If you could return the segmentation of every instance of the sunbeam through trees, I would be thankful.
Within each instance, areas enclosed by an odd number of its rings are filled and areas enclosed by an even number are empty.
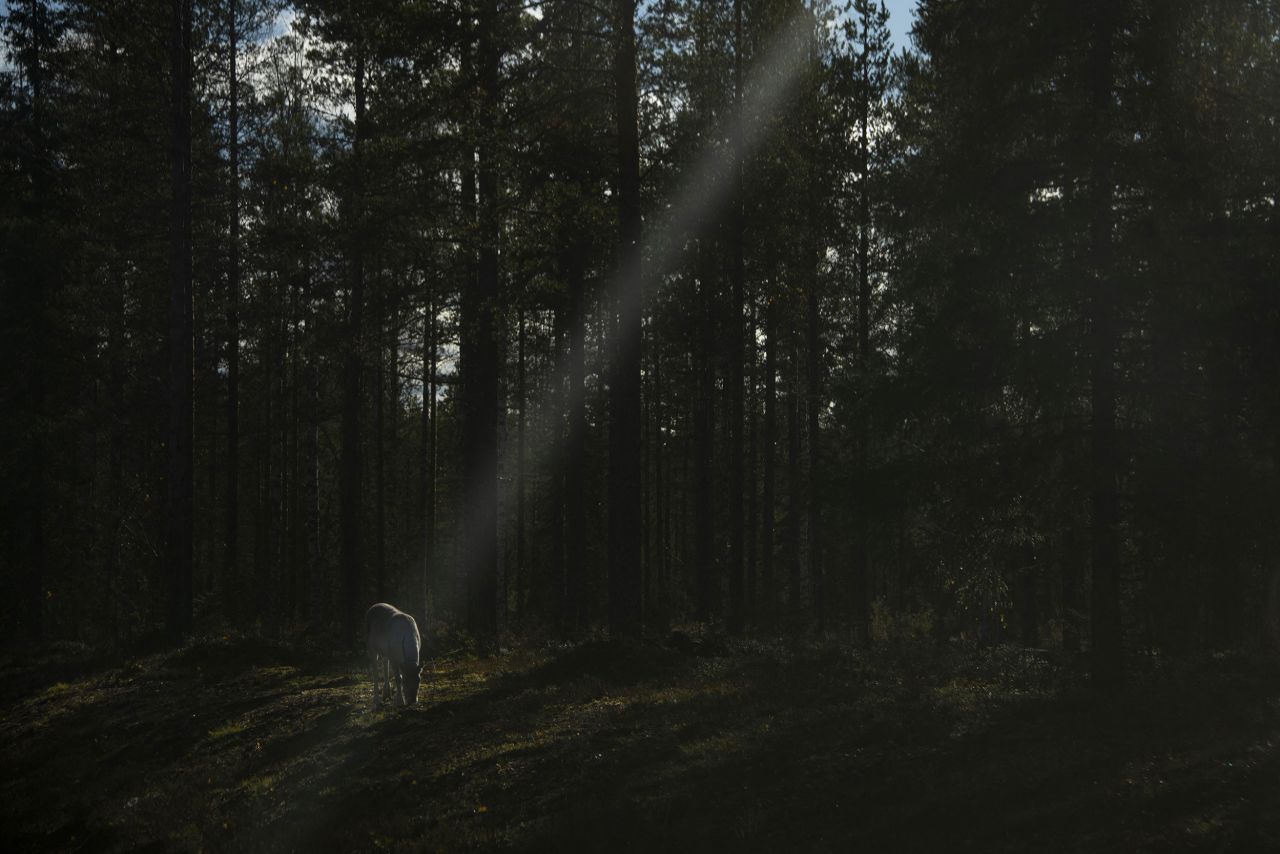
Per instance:
[[[448,822],[383,826],[394,847],[556,847],[583,826],[582,848],[611,847],[625,828],[671,826],[697,847],[716,847],[697,820],[643,786],[695,795],[740,777],[771,792],[770,762],[799,780],[823,740],[845,746],[812,765],[846,799],[874,792],[869,755],[902,760],[917,736],[932,780],[982,737],[1012,767],[1023,700],[1048,734],[1030,753],[1052,759],[1068,737],[1105,756],[1126,705],[1174,695],[1195,706],[1210,683],[1258,712],[1249,744],[1183,721],[1160,731],[1237,758],[1280,735],[1280,525],[1280,8],[1274,0],[1108,0],[1007,3],[990,0],[183,0],[146,4],[82,0],[0,2],[0,579],[7,756],[39,766],[32,743],[50,720],[85,751],[93,709],[130,744],[124,690],[163,733],[177,706],[146,698],[146,673],[206,697],[202,728],[254,733],[273,712],[304,733],[254,735],[291,762],[360,762],[377,739],[425,738],[435,753],[414,755],[443,780],[462,766],[423,722],[453,703],[449,731],[507,716],[467,744],[488,763],[518,741],[532,762],[432,795]],[[1115,818],[1102,837],[1061,840],[1063,850],[1163,849],[1174,824],[1213,849],[1279,842],[1275,795],[1243,817],[1220,806],[1188,819],[1151,794],[1160,827]],[[421,647],[422,689],[414,709],[372,710],[357,679],[374,603],[406,611]],[[823,816],[802,832],[777,808],[720,793],[711,825],[751,849],[857,840],[857,822]],[[530,818],[472,837],[480,806],[502,805],[545,755],[592,762],[594,738],[618,768],[552,776],[546,826]],[[102,812],[57,824],[111,847],[239,848],[240,836],[147,834]],[[247,753],[248,798],[319,783],[287,763],[267,772]],[[1020,802],[1021,828],[977,827],[971,841],[1034,844],[1035,807]],[[77,846],[11,810],[4,828],[35,849]],[[910,813],[898,800],[864,829],[881,844]],[[286,810],[291,829],[266,847],[296,847],[315,827]],[[593,788],[618,827],[574,811]],[[892,798],[913,798],[911,771],[885,772]],[[240,686],[246,706],[213,699],[210,679]],[[965,811],[929,786],[918,797],[954,818]],[[180,759],[213,781],[220,773],[195,746]],[[1194,778],[1221,795],[1249,784],[1208,773]],[[347,814],[365,793],[326,777]],[[1114,779],[1140,779],[1142,756],[1125,754]],[[1003,801],[999,769],[988,768],[984,804]],[[670,847],[662,829],[633,836],[632,847]],[[647,766],[632,737],[669,750]],[[305,731],[315,725],[334,740],[317,754]],[[276,683],[295,685],[304,700],[272,700]],[[729,723],[698,721],[743,701]],[[923,850],[949,836],[915,833]]]

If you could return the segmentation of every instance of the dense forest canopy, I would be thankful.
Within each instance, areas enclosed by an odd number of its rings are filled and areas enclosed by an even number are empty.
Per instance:
[[[1090,651],[1096,679],[1116,683],[1130,653],[1256,647],[1274,638],[1280,536],[1280,5],[1273,0],[920,1],[907,46],[894,50],[884,4],[873,0],[541,0],[174,0],[166,5],[80,0],[10,0],[4,13],[0,106],[0,611],[9,641],[66,638],[122,648],[161,628],[171,637],[225,630],[354,638],[366,606],[383,599],[419,615],[425,633],[494,648],[503,637],[633,636],[696,622],[735,633],[822,632],[878,643],[927,634]]]

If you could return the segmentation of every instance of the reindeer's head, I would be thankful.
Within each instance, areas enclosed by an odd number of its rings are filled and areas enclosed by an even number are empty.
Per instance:
[[[416,705],[421,678],[421,674],[425,666],[418,668],[409,668],[404,672],[403,683],[406,705],[411,706]]]

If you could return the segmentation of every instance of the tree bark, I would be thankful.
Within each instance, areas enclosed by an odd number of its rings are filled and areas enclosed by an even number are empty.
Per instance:
[[[818,135],[818,91],[816,81],[810,94],[812,101],[809,117],[808,140],[810,151],[808,167],[808,197],[806,201],[807,241],[805,266],[807,282],[806,294],[807,312],[807,424],[809,458],[807,516],[808,538],[808,565],[812,590],[814,614],[819,632],[825,628],[825,587],[823,573],[823,555],[821,489],[821,446],[819,433],[821,398],[822,344],[820,331],[818,267],[822,246],[819,236],[821,225],[817,209],[819,194],[818,160],[820,155]],[[810,34],[810,63],[817,63],[815,36]]]
[[[228,228],[227,328],[226,333],[227,361],[227,389],[226,406],[227,438],[224,579],[227,615],[234,624],[241,616],[241,596],[239,572],[239,398],[240,350],[239,346],[240,238],[239,102],[238,47],[238,0],[229,0],[229,66],[228,71],[229,101],[228,155],[230,170],[230,206]]]
[[[375,582],[376,600],[381,602],[387,599],[386,557],[386,477],[385,454],[385,397],[387,348],[386,343],[386,277],[379,259],[375,256],[376,315],[374,333],[376,341],[374,387],[374,418],[375,542]]]
[[[1098,0],[1094,10],[1093,39],[1089,58],[1092,117],[1095,123],[1092,142],[1090,234],[1092,262],[1091,291],[1088,303],[1091,371],[1090,484],[1092,515],[1092,635],[1091,668],[1095,685],[1104,693],[1116,690],[1123,680],[1119,569],[1119,505],[1117,491],[1118,464],[1116,442],[1115,297],[1112,276],[1112,167],[1109,134],[1112,112],[1114,7],[1108,0]]]
[[[192,288],[191,142],[190,82],[191,78],[191,0],[172,0],[170,43],[171,87],[171,125],[170,154],[172,203],[170,221],[169,386],[168,460],[166,573],[169,587],[166,632],[175,641],[191,634],[193,614],[193,457],[194,435],[193,389],[194,352]]]
[[[808,381],[807,402],[809,468],[808,489],[808,557],[810,577],[813,590],[813,606],[819,632],[825,628],[825,585],[823,559],[820,419],[819,415],[822,402],[821,394],[822,352],[816,269],[812,274],[807,300],[807,377]]]
[[[871,88],[869,47],[866,40],[868,24],[865,14],[862,19],[861,92],[858,152],[859,159],[857,263],[858,347],[859,388],[864,396],[857,424],[857,470],[855,480],[854,506],[856,517],[851,587],[855,638],[865,639],[870,614],[871,586],[868,537],[870,530],[867,517],[870,496],[867,488],[870,428],[865,396],[869,387],[871,292],[869,270],[870,197],[869,182],[870,157],[869,136]]]
[[[566,505],[566,465],[552,464],[549,491],[549,511],[547,519],[550,565],[543,604],[553,626],[563,631],[567,623],[566,606],[567,563],[565,529]],[[569,308],[568,299],[557,302],[554,307],[552,335],[554,362],[561,369],[552,376],[550,441],[554,447],[567,449],[567,413],[570,403],[568,396],[570,367],[568,358],[569,342]],[[529,604],[531,596],[536,596],[530,578],[526,585],[524,604]],[[562,247],[558,262],[562,276],[566,269],[566,250]]]
[[[744,498],[744,367],[745,359],[743,314],[745,279],[745,220],[744,213],[742,129],[746,121],[743,115],[742,52],[742,0],[734,0],[734,129],[732,140],[734,182],[731,217],[732,267],[732,294],[728,313],[730,346],[729,401],[730,478],[729,493],[729,604],[728,629],[733,635],[744,631],[746,619],[744,532],[743,508]]]
[[[365,606],[361,593],[361,485],[362,471],[360,426],[363,362],[361,339],[364,291],[364,256],[363,171],[362,152],[366,131],[366,90],[364,45],[358,45],[355,72],[355,126],[352,146],[353,172],[348,212],[351,221],[348,230],[348,265],[349,285],[343,377],[343,404],[341,424],[342,444],[340,466],[340,554],[345,640],[350,643],[356,642],[360,629],[359,622]]]
[[[566,551],[563,628],[571,633],[586,628],[585,591],[586,567],[585,535],[586,529],[585,481],[586,423],[585,379],[585,338],[587,333],[585,319],[585,279],[583,249],[580,242],[574,242],[569,250],[566,273],[569,295],[569,341],[567,437],[565,475],[565,530]]]
[[[770,619],[771,627],[776,627],[777,595],[775,576],[775,500],[777,427],[777,347],[778,325],[776,295],[769,294],[765,310],[766,337],[764,371],[764,398],[763,477],[761,503],[761,584],[763,597]]]
[[[306,559],[310,597],[310,621],[317,626],[325,622],[325,594],[326,588],[322,571],[320,543],[319,504],[319,438],[320,374],[317,356],[313,349],[307,360],[307,423],[305,457],[305,515]]]
[[[46,639],[47,511],[50,497],[49,459],[52,453],[45,427],[35,426],[21,450],[17,480],[26,487],[13,516],[12,538],[2,538],[12,566],[21,566],[22,630],[27,641],[38,642]],[[16,395],[29,425],[41,425],[47,416],[50,375],[51,290],[57,283],[49,273],[48,252],[33,241],[25,258],[18,263],[12,291],[15,317],[22,317],[29,332],[17,349],[28,363],[21,372],[26,381],[16,383],[22,390]],[[29,51],[15,51],[14,56],[21,63],[31,89],[31,129],[36,145],[20,156],[21,167],[30,183],[24,204],[26,217],[43,228],[50,191],[51,166],[44,124],[44,48],[48,10],[46,4],[32,0],[28,3]],[[7,275],[10,264],[8,257],[4,261]]]
[[[620,287],[610,392],[609,481],[609,624],[613,636],[638,636],[642,627],[641,549],[642,545],[641,466],[641,333],[645,282],[642,274],[638,107],[635,32],[636,0],[614,0],[614,69],[615,118],[617,123]]]
[[[753,299],[747,331],[746,355],[748,368],[746,374],[746,428],[748,432],[748,444],[745,463],[746,502],[745,553],[745,613],[748,626],[754,624],[758,610],[758,538],[759,498],[757,482],[759,443],[758,394],[757,380],[758,368],[758,350],[756,339],[758,317]]]
[[[653,391],[652,413],[654,429],[653,451],[654,504],[655,528],[653,559],[657,568],[651,612],[656,611],[660,619],[666,620],[666,597],[668,542],[668,503],[665,493],[668,481],[664,473],[665,457],[664,410],[663,399],[664,389],[662,377],[661,352],[657,344],[655,327],[651,348],[653,379],[652,387]]]
[[[433,593],[433,578],[435,558],[436,452],[436,373],[438,361],[437,349],[437,323],[434,287],[429,286],[423,321],[423,388],[421,422],[421,472],[422,506],[420,516],[422,528],[421,540],[423,552],[421,588],[423,600],[422,611],[424,624],[428,616],[430,600]]]
[[[523,604],[520,600],[520,592],[526,583],[526,562],[525,558],[526,540],[526,335],[524,308],[520,307],[517,313],[517,373],[516,386],[517,402],[516,516],[516,548],[514,574],[518,616],[523,618]]]
[[[466,521],[468,600],[468,624],[472,635],[482,649],[491,649],[497,638],[498,522],[498,367],[497,304],[499,300],[497,182],[493,136],[496,130],[500,54],[496,42],[497,8],[493,0],[487,0],[478,21],[478,65],[481,101],[482,140],[478,160],[479,249],[476,287],[463,294],[461,353],[465,406],[463,416],[463,456],[467,501],[463,511]]]
[[[713,615],[715,590],[714,519],[712,503],[714,448],[713,402],[715,386],[714,379],[713,257],[709,235],[704,234],[698,244],[698,287],[695,312],[697,320],[694,332],[696,339],[693,349],[697,359],[698,393],[694,405],[694,519],[696,591],[696,620],[709,623]]]
[[[787,367],[789,375],[787,423],[788,437],[787,459],[788,475],[788,505],[785,535],[789,564],[789,608],[792,616],[798,618],[802,599],[801,594],[802,556],[800,546],[800,509],[803,487],[801,476],[800,370],[798,336],[793,330],[789,337],[789,358]]]

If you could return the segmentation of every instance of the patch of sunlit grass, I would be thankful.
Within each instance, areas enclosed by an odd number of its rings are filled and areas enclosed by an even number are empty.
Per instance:
[[[742,687],[726,679],[720,679],[702,683],[671,683],[653,686],[647,685],[637,689],[636,702],[655,706],[676,705],[710,697],[722,698],[741,695]]]
[[[211,739],[219,739],[244,732],[248,726],[247,721],[239,721],[235,722],[230,722],[219,727],[209,730],[208,734]]]
[[[680,754],[686,759],[697,763],[716,762],[742,752],[747,744],[746,734],[739,731],[723,730],[679,745]]]
[[[241,788],[252,795],[262,795],[273,791],[283,778],[283,772],[278,772],[247,778],[240,784]]]
[[[1189,836],[1201,838],[1211,838],[1219,835],[1223,825],[1221,818],[1213,816],[1197,816],[1188,821],[1185,827],[1186,832]]]
[[[996,688],[994,684],[986,680],[977,680],[966,677],[956,677],[930,691],[936,703],[950,711],[961,713],[972,713],[993,700]]]

